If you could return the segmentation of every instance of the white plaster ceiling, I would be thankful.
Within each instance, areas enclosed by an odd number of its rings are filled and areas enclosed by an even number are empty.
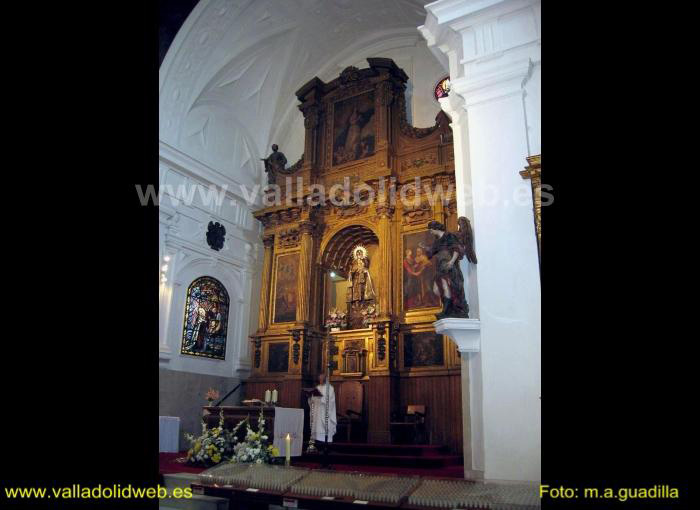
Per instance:
[[[416,27],[426,19],[422,0],[201,0],[183,25],[171,46],[160,68],[160,139],[242,184],[261,182],[263,171],[259,158],[266,156],[272,143],[278,143],[291,164],[300,156],[303,149],[303,121],[294,92],[315,75],[328,82],[348,65],[366,66],[365,57],[398,54],[397,63],[402,67],[401,56],[407,51],[429,54]],[[442,70],[435,57],[427,56],[435,61],[429,81]],[[403,65],[413,65],[409,54]],[[428,109],[438,111],[437,102]]]

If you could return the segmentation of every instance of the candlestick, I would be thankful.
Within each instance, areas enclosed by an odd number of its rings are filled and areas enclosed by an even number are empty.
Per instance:
[[[269,389],[265,391],[265,396],[264,401],[267,403],[269,403],[271,399],[271,393]]]
[[[272,403],[275,404],[277,403],[278,395],[278,390],[276,389],[275,388],[272,392]]]
[[[289,432],[286,436],[285,441],[285,466],[290,466],[291,448],[291,438]]]

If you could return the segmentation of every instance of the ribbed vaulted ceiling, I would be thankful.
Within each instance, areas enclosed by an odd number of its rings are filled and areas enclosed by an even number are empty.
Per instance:
[[[425,21],[424,0],[201,0],[180,29],[160,68],[160,139],[240,184],[253,185],[260,182],[264,173],[259,159],[269,153],[271,143],[278,143],[290,162],[297,161],[303,149],[303,121],[294,92],[315,75],[329,82],[347,65],[366,65],[365,57],[404,51],[405,61],[401,63],[411,77],[416,56],[420,56],[421,73],[435,79],[444,72],[440,63],[431,55],[416,28]],[[440,107],[436,103],[417,107],[424,110],[425,125],[430,125]],[[421,91],[429,103],[429,91]]]

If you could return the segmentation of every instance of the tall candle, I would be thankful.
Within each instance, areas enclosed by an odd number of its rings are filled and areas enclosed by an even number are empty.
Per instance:
[[[277,402],[278,394],[278,390],[276,389],[275,388],[272,392],[272,402],[275,403]]]
[[[286,436],[285,441],[285,465],[289,466],[290,464],[291,450],[291,438],[289,432]]]
[[[265,391],[265,397],[264,399],[266,403],[270,402],[271,397],[271,393],[269,389]]]

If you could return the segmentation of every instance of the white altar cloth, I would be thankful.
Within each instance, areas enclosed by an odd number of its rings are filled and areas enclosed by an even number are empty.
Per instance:
[[[285,457],[285,439],[287,434],[290,433],[291,443],[291,456],[302,456],[303,433],[304,419],[304,409],[275,407],[274,432],[274,438],[273,445],[278,448],[281,456]]]
[[[179,440],[180,418],[178,417],[164,416],[159,416],[159,452],[179,452]]]

